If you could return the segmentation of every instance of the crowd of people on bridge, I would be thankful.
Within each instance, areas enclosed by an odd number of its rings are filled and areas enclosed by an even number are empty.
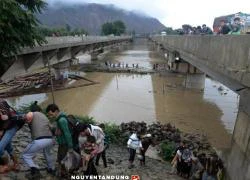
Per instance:
[[[182,25],[182,29],[178,29],[179,34],[182,35],[203,35],[201,34],[206,35],[213,34],[213,32],[210,27],[209,27],[205,24],[201,25],[203,26],[192,27],[191,25],[185,24],[186,25]]]
[[[237,35],[241,33],[241,28],[242,28],[240,23],[240,19],[241,18],[237,17],[235,19],[234,17],[233,23],[230,24],[226,22],[226,21],[222,19],[220,22],[220,24],[218,32],[213,32],[212,29],[205,24],[204,24],[201,26],[196,26],[198,27],[193,26],[193,27],[187,24],[183,25],[181,30],[180,28],[178,31],[180,35],[211,35],[215,34],[220,35],[232,34]]]
[[[226,21],[225,20],[221,20],[220,23],[220,25],[219,30],[217,34],[223,34],[221,35],[230,34],[236,34],[234,35],[240,34],[241,29],[240,18],[236,17],[234,20],[234,23],[230,24],[226,23]]]

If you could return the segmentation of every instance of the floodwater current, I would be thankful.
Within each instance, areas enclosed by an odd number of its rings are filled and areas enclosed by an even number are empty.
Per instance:
[[[137,121],[144,121],[148,123],[157,122],[166,123],[170,122],[184,132],[205,134],[214,147],[218,149],[223,149],[230,146],[230,140],[233,130],[238,110],[238,96],[233,92],[218,82],[207,77],[205,80],[205,86],[204,91],[188,89],[184,88],[182,85],[185,80],[185,76],[177,73],[163,73],[146,75],[119,73],[90,72],[85,74],[85,77],[100,83],[95,85],[60,91],[54,93],[56,103],[64,111],[70,114],[83,115],[87,115],[92,117],[99,122],[109,122],[119,124],[122,122]],[[141,40],[130,46],[128,46],[121,51],[108,53],[104,56],[102,60],[95,62],[103,64],[105,60],[114,63],[127,63],[131,68],[133,64],[138,64],[140,68],[151,69],[154,63],[166,64],[166,60],[160,56],[148,45],[146,41]],[[36,100],[44,106],[52,102],[51,93],[28,95],[14,98],[9,98],[8,101],[17,107],[23,104]],[[89,62],[88,58],[80,57],[81,62],[85,63]]]

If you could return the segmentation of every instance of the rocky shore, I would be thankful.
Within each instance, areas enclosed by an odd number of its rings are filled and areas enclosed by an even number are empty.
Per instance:
[[[140,131],[144,134],[150,133],[155,141],[159,143],[163,142],[170,142],[174,143],[176,147],[179,145],[180,141],[185,141],[190,150],[195,151],[199,154],[199,153],[212,154],[216,153],[215,151],[208,141],[205,135],[184,133],[182,132],[178,129],[170,124],[171,123],[165,124],[156,123],[149,125],[148,125],[144,122],[132,122],[128,123],[122,123],[121,126],[122,135],[124,138],[128,137],[132,130],[138,130]]]
[[[106,155],[108,162],[108,167],[106,168],[105,169],[102,163],[102,160],[100,160],[100,165],[96,167],[99,174],[100,175],[116,175],[129,176],[129,178],[133,175],[139,175],[141,179],[142,180],[181,180],[183,179],[179,177],[170,173],[171,169],[170,163],[163,161],[153,159],[149,157],[146,157],[146,165],[144,166],[140,166],[139,164],[139,160],[135,160],[135,167],[132,169],[128,169],[128,157],[129,155],[127,150],[125,146],[123,146],[111,145],[108,150],[107,149]],[[25,175],[29,172],[23,170],[20,172],[11,172],[7,174],[1,175],[0,174],[0,179],[3,180],[26,180]],[[45,180],[52,180],[57,179],[59,180],[59,178],[54,177],[46,173],[47,172],[43,169],[41,173],[43,177],[40,179]],[[73,175],[81,175],[81,173],[76,173]],[[42,163],[43,159],[41,159]]]
[[[124,143],[119,144],[111,144],[109,148],[106,153],[107,158],[108,162],[108,167],[105,169],[100,159],[100,164],[97,168],[99,175],[124,175],[128,176],[135,175],[139,175],[142,180],[161,180],[165,179],[174,180],[178,180],[182,178],[171,174],[171,167],[170,163],[165,161],[148,157],[146,159],[146,166],[139,166],[139,160],[135,159],[135,167],[132,169],[128,169],[128,160],[129,154],[127,151],[126,144],[124,144],[128,137],[133,130],[140,130],[144,133],[151,133],[154,139],[158,142],[167,141],[176,143],[177,146],[181,140],[185,140],[190,148],[194,151],[201,153],[209,153],[214,152],[213,148],[210,145],[205,137],[197,134],[188,134],[180,132],[179,130],[170,124],[164,124],[157,123],[149,125],[143,122],[132,122],[128,123],[123,123],[120,125],[121,135],[122,140]],[[31,140],[28,126],[24,126],[20,131],[18,131],[13,141],[14,148],[19,157],[22,152],[27,145]],[[10,172],[5,174],[1,174],[0,177],[1,180],[17,180],[26,179],[24,175],[28,173],[28,168],[24,166],[23,162],[20,159],[21,169],[19,172]],[[34,162],[37,162],[42,170],[43,179],[56,179],[56,178],[47,174],[45,170],[45,161],[41,152],[36,158]],[[56,157],[57,147],[56,144],[53,149],[54,157]]]

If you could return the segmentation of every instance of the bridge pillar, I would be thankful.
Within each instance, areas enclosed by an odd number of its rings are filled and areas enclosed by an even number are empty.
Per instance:
[[[170,68],[172,70],[174,67],[175,58],[173,53],[169,52],[167,56],[167,61]]]
[[[71,59],[70,60],[70,66],[77,65],[79,65],[79,58],[75,58],[75,57]]]
[[[238,180],[250,180],[250,102],[250,88],[240,91],[240,98],[239,109],[232,139],[232,142],[229,154],[226,158],[227,175],[227,179],[233,180],[237,179]]]
[[[186,72],[189,73],[193,73],[194,74],[199,73],[199,74],[203,72],[201,71],[191,64],[187,62],[185,62],[186,66]]]
[[[24,74],[26,73],[25,64],[24,66],[24,61],[23,57],[19,57],[21,58],[16,59],[11,67],[2,75],[1,80],[3,80],[3,81],[12,79],[17,75]]]
[[[90,54],[91,56],[91,61],[97,61],[98,59],[98,54],[100,53],[94,52]]]
[[[110,51],[112,52],[116,52],[120,51],[120,46],[116,45],[114,45],[110,47]]]
[[[53,65],[53,69],[56,81],[57,80],[62,80],[62,81],[68,78],[69,68],[71,64],[71,62],[69,61],[66,61]]]
[[[186,78],[184,82],[184,86],[187,88],[192,89],[204,90],[205,84],[205,80],[206,76],[205,73],[198,73],[194,74],[188,73],[186,74]]]
[[[160,52],[160,47],[161,49],[160,44],[158,44],[157,46],[157,50],[156,48],[157,52]]]

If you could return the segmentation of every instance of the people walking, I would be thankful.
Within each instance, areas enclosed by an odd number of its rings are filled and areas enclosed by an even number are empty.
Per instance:
[[[39,167],[35,162],[34,164],[33,158],[38,152],[43,151],[44,156],[47,162],[47,169],[48,173],[52,173],[55,172],[55,168],[54,163],[53,156],[51,152],[51,148],[53,147],[53,139],[52,134],[50,130],[49,120],[48,119],[43,113],[39,112],[30,112],[25,115],[25,120],[28,124],[31,130],[31,134],[32,142],[28,144],[24,151],[22,155],[24,162],[28,165],[31,170],[31,174],[30,174],[32,178],[35,178],[40,176]]]
[[[23,126],[24,122],[22,115],[18,115],[16,111],[8,104],[6,100],[2,99],[0,99],[0,157],[1,159],[5,151],[9,154],[11,159],[13,162],[13,167],[10,168],[8,165],[2,168],[4,169],[0,170],[3,172],[6,170],[7,171],[11,169],[17,170],[18,168],[18,162],[17,157],[14,153],[12,145],[12,140],[18,130]]]
[[[138,132],[134,132],[129,138],[127,142],[128,149],[129,153],[129,164],[128,168],[130,169],[134,167],[133,163],[135,158],[136,152],[136,150],[143,150],[140,136]]]
[[[101,156],[102,158],[105,169],[107,167],[106,152],[107,148],[108,150],[109,144],[109,139],[108,135],[105,131],[105,126],[103,123],[98,126],[103,130],[104,134],[104,147],[103,151],[97,154],[95,165],[98,166],[99,164],[99,160]]]
[[[56,118],[56,123],[57,125],[55,133],[58,145],[59,145],[58,148],[57,159],[59,166],[59,176],[65,176],[66,171],[64,166],[62,166],[61,161],[64,159],[68,152],[73,152],[73,147],[72,136],[70,131],[68,122],[67,117],[65,113],[60,111],[58,106],[55,104],[51,104],[47,106],[46,111],[49,117],[54,118]]]
[[[104,134],[102,130],[99,126],[95,126],[91,124],[87,125],[82,125],[79,127],[80,135],[81,136],[83,137],[94,136],[96,140],[97,149],[96,154],[97,154],[101,153],[104,149]],[[94,157],[92,156],[89,161],[88,163],[88,167],[84,174],[87,175],[98,175],[95,166],[94,161]]]

